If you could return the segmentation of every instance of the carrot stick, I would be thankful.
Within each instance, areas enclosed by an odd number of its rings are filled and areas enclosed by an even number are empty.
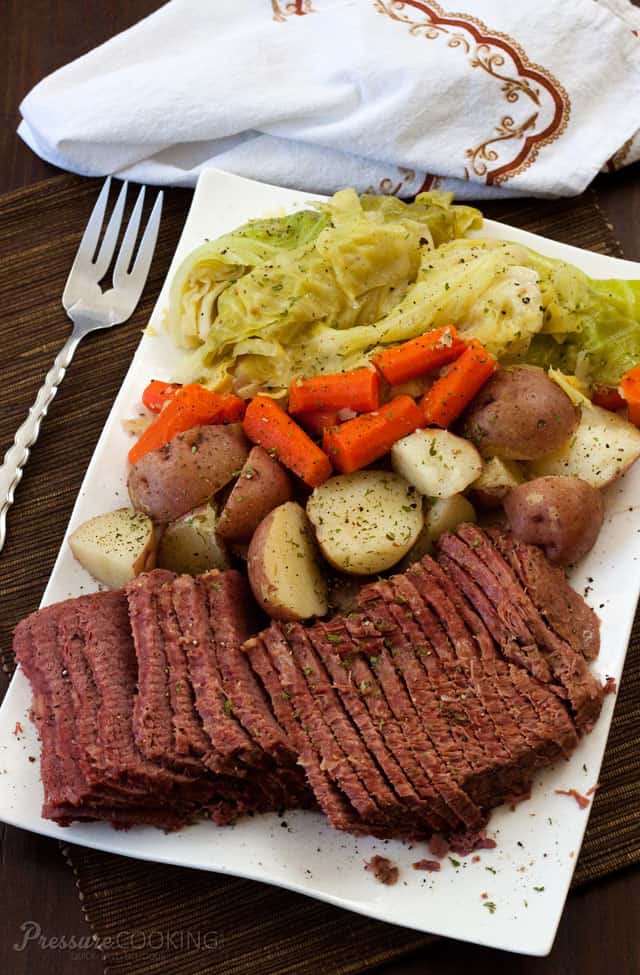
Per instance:
[[[304,412],[324,410],[337,410],[343,408],[350,408],[358,412],[366,412],[377,409],[380,399],[380,377],[374,369],[365,367],[336,374],[320,375],[309,378],[298,378],[291,383],[289,397],[289,412],[293,414]]]
[[[424,417],[413,399],[405,395],[401,395],[374,412],[363,414],[338,426],[325,429],[323,437],[323,446],[336,469],[343,473],[350,473],[365,467],[385,454],[396,441],[424,425]]]
[[[297,415],[297,420],[303,427],[308,432],[313,435],[322,435],[325,428],[332,426],[339,425],[338,410],[319,410],[317,411],[305,411]]]
[[[142,394],[141,400],[143,404],[150,412],[159,413],[167,401],[172,398],[176,390],[181,388],[181,384],[171,383],[152,379],[144,390]]]
[[[625,401],[616,387],[600,386],[594,386],[591,396],[592,402],[596,405],[613,412],[623,409],[626,405]]]
[[[423,411],[426,424],[446,428],[459,416],[471,400],[498,367],[496,361],[477,340],[471,340],[463,353],[451,366],[445,375],[438,378],[433,385],[421,399],[419,404]]]
[[[627,406],[629,421],[640,428],[640,364],[627,372],[622,376],[620,384],[621,391]]]
[[[277,404],[269,397],[258,395],[248,405],[243,424],[246,435],[253,442],[275,452],[279,461],[294,472],[308,485],[314,487],[326,480],[332,473],[330,461],[325,454],[293,419]]]
[[[398,385],[440,368],[459,357],[466,347],[465,343],[458,335],[454,326],[450,325],[424,334],[400,345],[375,353],[372,357],[372,361],[390,385]]]
[[[199,425],[239,421],[243,416],[245,405],[241,399],[232,395],[222,396],[209,390],[198,384],[188,384],[177,390],[161,411],[129,451],[129,461],[134,464],[147,453],[162,446],[178,434]]]

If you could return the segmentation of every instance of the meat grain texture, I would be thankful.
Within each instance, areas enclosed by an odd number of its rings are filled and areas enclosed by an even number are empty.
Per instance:
[[[362,587],[350,612],[310,624],[273,622],[265,630],[245,579],[236,571],[212,571],[196,578],[159,570],[137,577],[124,590],[81,597],[39,610],[17,626],[14,650],[34,690],[32,714],[42,741],[43,815],[65,826],[73,820],[105,819],[119,829],[143,823],[173,830],[203,814],[222,825],[246,813],[293,808],[320,808],[334,828],[385,839],[428,840],[434,856],[450,849],[463,853],[493,843],[484,832],[493,807],[526,799],[538,770],[567,758],[598,717],[605,689],[588,665],[598,651],[598,619],[539,550],[515,540],[509,533],[466,524],[440,538],[436,558],[426,557],[405,572]],[[433,870],[431,860],[415,868]]]

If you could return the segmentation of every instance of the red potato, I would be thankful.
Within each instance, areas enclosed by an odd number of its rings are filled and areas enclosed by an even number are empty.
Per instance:
[[[484,457],[497,457],[510,460],[534,460],[561,448],[566,444],[578,425],[580,413],[568,396],[542,369],[529,366],[517,366],[498,370],[471,402],[463,418],[461,434],[473,442]]]
[[[238,543],[250,541],[255,530],[270,511],[293,498],[293,487],[291,479],[281,464],[260,446],[255,446],[251,450],[238,478],[221,511],[216,532],[221,538]]]
[[[595,543],[603,523],[604,507],[600,491],[578,477],[546,476],[527,482],[513,489],[505,498],[504,507],[510,529],[518,539],[542,547],[551,562],[568,565],[577,561],[589,552]]]
[[[258,604],[271,618],[285,621],[300,620],[323,615],[327,612],[327,582],[318,564],[312,528],[302,507],[294,502],[286,502],[269,513],[256,530],[249,546],[247,568],[250,584]]]
[[[156,522],[165,523],[175,520],[208,500],[231,481],[244,464],[249,452],[249,446],[239,424],[194,427],[180,434],[163,446],[144,455],[131,469],[128,481],[129,494],[134,508],[147,514]]]

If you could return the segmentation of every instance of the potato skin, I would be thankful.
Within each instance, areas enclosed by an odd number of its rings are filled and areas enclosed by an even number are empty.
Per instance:
[[[547,476],[527,482],[513,489],[505,499],[504,506],[510,529],[516,537],[525,542],[540,545],[551,562],[566,565],[576,562],[590,551],[597,538],[603,523],[604,507],[601,493],[585,481],[575,477]]]
[[[178,435],[162,447],[148,453],[132,466],[128,480],[128,490],[134,508],[147,514],[156,522],[165,523],[175,520],[205,502],[225,486],[242,467],[248,455],[249,447],[240,424],[195,427]]]
[[[293,498],[293,487],[292,482],[282,465],[260,446],[253,446],[239,476],[228,497],[220,514],[217,531],[220,537],[233,542],[248,542],[260,523],[270,511]]]
[[[254,532],[247,554],[247,571],[251,588],[258,604],[273,620],[294,621],[324,615],[327,610],[327,581],[316,558],[316,548],[311,525],[303,508],[295,502],[286,502],[270,512]]]
[[[544,370],[528,366],[516,366],[504,369],[500,368],[474,398],[464,416],[462,427],[463,435],[473,442],[483,456],[515,460],[533,460],[559,449],[571,437],[579,422],[580,412],[562,389],[545,374]]]

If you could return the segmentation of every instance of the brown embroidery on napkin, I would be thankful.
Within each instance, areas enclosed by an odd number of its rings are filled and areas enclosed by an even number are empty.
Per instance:
[[[402,196],[403,190],[408,197],[435,188],[438,183],[439,178],[432,174],[425,174],[420,187],[416,190],[412,190],[409,185],[418,178],[415,170],[397,166],[399,177],[384,177],[378,182],[377,186],[371,185],[364,190],[365,193],[371,194],[394,195]]]
[[[312,6],[312,0],[294,0],[294,2],[288,2],[282,5],[276,0],[271,0],[271,5],[273,13],[273,20],[279,22],[284,22],[291,16],[302,16],[306,14],[315,12]]]
[[[607,160],[606,167],[607,171],[613,172],[621,168],[625,165],[633,143],[634,137],[632,136]]]
[[[495,127],[494,132],[476,146],[468,148],[465,153],[474,176],[482,178],[489,185],[499,185],[527,169],[535,160],[541,148],[557,139],[567,125],[571,109],[570,99],[564,88],[550,72],[529,60],[521,46],[507,34],[490,31],[482,21],[465,13],[446,14],[437,3],[418,0],[374,0],[374,9],[393,20],[408,26],[411,35],[429,40],[446,38],[447,48],[461,50],[469,59],[471,69],[479,69],[498,81],[505,100],[513,106],[528,101],[533,108],[523,119],[515,119],[512,114],[504,115]],[[406,8],[413,8],[424,15],[425,20],[417,20]],[[464,179],[469,179],[469,166],[463,168]]]

